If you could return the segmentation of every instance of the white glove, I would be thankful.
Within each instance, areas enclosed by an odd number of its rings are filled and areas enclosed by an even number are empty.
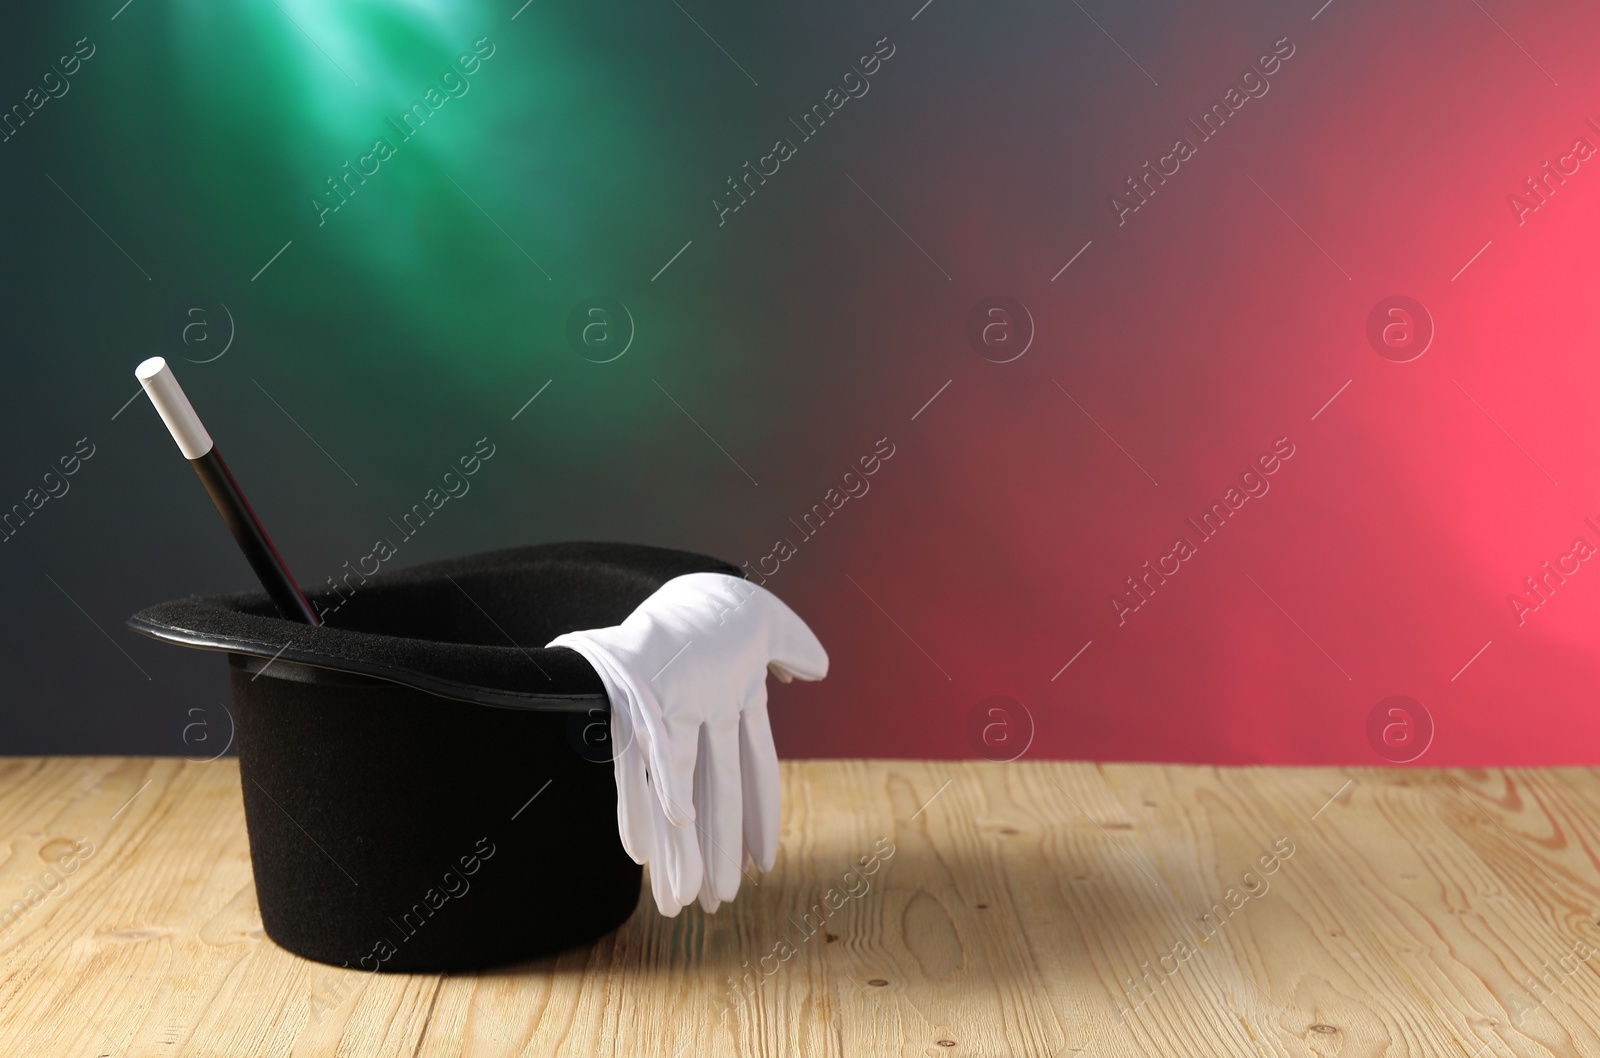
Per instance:
[[[766,708],[768,670],[783,680],[824,678],[829,660],[819,641],[801,619],[770,591],[741,578],[719,573],[695,573],[672,578],[636,608],[619,626],[562,634],[546,646],[571,648],[589,660],[605,685],[612,708],[619,832],[625,850],[637,863],[650,863],[653,894],[660,912],[672,918],[697,897],[708,913],[736,895],[746,861],[769,871],[776,857],[780,799],[777,759]]]

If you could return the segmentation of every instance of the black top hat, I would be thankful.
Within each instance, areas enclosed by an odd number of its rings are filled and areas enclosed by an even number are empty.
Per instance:
[[[579,653],[542,645],[562,632],[617,625],[668,579],[695,571],[743,575],[730,563],[687,552],[618,543],[558,543],[502,550],[387,572],[348,571],[334,590],[307,594],[326,622],[318,627],[282,618],[264,593],[193,597],[151,607],[130,618],[128,627],[163,641],[229,653],[246,822],[264,928],[278,944],[310,959],[374,971],[457,971],[523,960],[595,939],[622,923],[639,903],[641,870],[620,848],[605,686]]]

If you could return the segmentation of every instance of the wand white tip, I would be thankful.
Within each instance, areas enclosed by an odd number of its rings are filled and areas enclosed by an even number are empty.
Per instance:
[[[139,364],[135,374],[185,457],[192,460],[203,456],[213,448],[213,442],[163,357],[152,357]]]

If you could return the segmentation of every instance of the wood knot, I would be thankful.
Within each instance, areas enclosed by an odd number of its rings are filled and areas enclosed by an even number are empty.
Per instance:
[[[71,839],[63,838],[54,838],[42,845],[39,850],[39,855],[42,860],[49,861],[57,861],[74,851],[77,847],[77,843]]]
[[[1310,1027],[1311,1031],[1322,1034],[1336,1034],[1339,1030],[1333,1026],[1325,1024],[1315,1024]]]
[[[886,979],[879,978],[868,979],[867,984],[874,987],[883,987],[887,986],[889,982]]]

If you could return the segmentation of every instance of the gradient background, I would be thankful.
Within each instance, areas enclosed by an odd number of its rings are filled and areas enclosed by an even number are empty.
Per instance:
[[[182,594],[251,588],[251,576],[150,406],[131,374],[145,356],[168,356],[293,569],[312,588],[353,560],[483,435],[499,452],[400,554],[397,565],[544,540],[615,539],[690,549],[753,565],[786,537],[797,551],[767,583],[813,626],[833,658],[824,684],[773,688],[773,723],[783,756],[1029,757],[1356,764],[1406,757],[1368,738],[1368,714],[1393,694],[1420,702],[1435,730],[1420,765],[1600,763],[1600,574],[1585,563],[1520,627],[1508,599],[1600,518],[1595,311],[1600,156],[1586,162],[1520,224],[1507,198],[1581,137],[1600,148],[1600,11],[1575,3],[964,4],[943,0],[753,10],[736,3],[173,3],[111,0],[11,18],[0,48],[0,105],[13,106],[84,36],[95,50],[70,83],[0,146],[7,384],[0,400],[0,507],[10,507],[84,436],[96,454],[0,551],[0,753],[192,753],[187,726],[227,698],[221,659],[146,641],[121,626],[135,609]],[[1222,531],[1120,626],[1109,599],[1283,437],[1296,452]],[[594,364],[566,340],[567,315],[593,294],[626,304],[635,339],[620,359]],[[1422,357],[1397,364],[1367,342],[1368,312],[1395,294],[1421,300],[1437,331]],[[1023,356],[996,364],[967,339],[968,314],[997,294],[1026,305],[1035,332]],[[387,125],[483,36],[495,46],[468,89],[403,144]],[[1187,125],[1282,37],[1295,47],[1269,84],[1205,144]],[[896,49],[870,83],[806,143],[791,124],[885,36]],[[809,540],[794,525],[882,437],[895,455]],[[1198,151],[1120,226],[1108,197],[1185,135]],[[382,135],[399,151],[321,226],[311,199]],[[720,226],[712,196],[782,136],[798,151]]]

